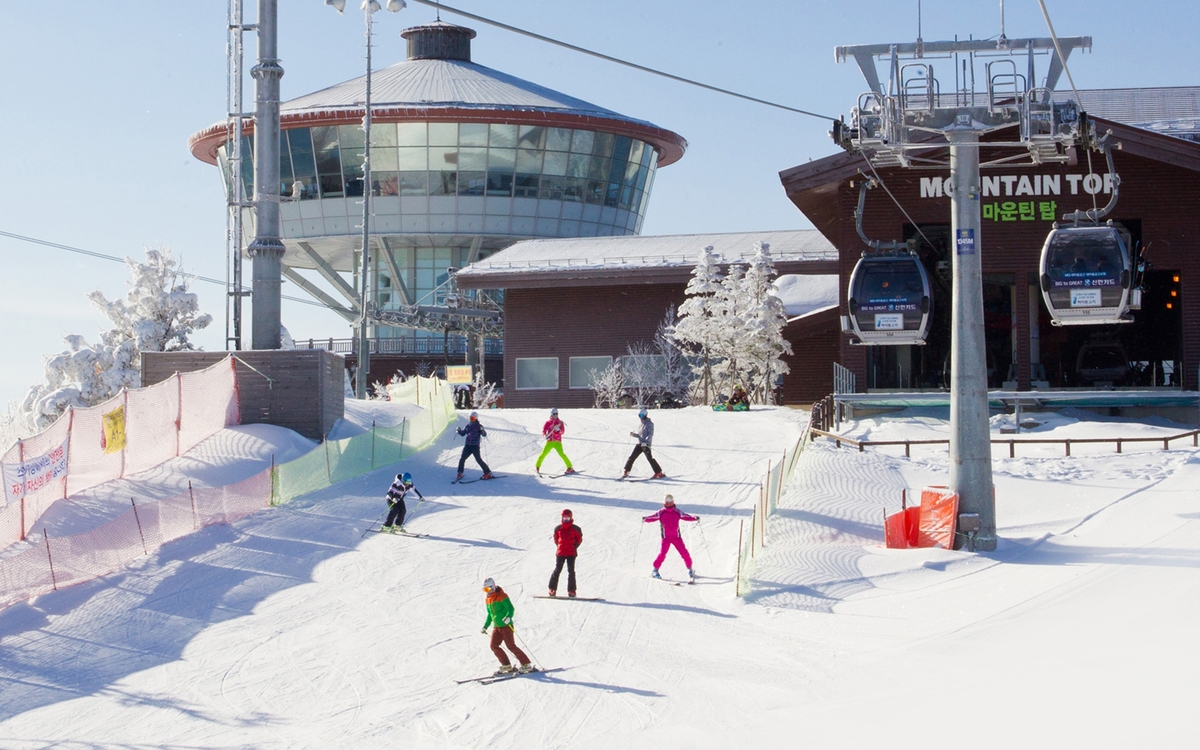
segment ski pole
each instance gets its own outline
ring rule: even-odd
[[[637,544],[635,547],[635,552],[633,562],[633,564],[636,564],[637,558],[637,554],[640,549],[640,540],[644,531],[645,525],[646,525],[643,520],[640,524],[640,528]]]
[[[697,527],[700,532],[701,537],[703,542],[706,549],[706,555],[710,561],[710,565],[715,565],[711,556],[711,552],[702,528],[701,523],[699,519],[697,519]]]
[[[370,532],[375,524],[379,522],[388,511],[389,510],[385,510],[373,521],[363,533],[360,537],[360,539],[365,537],[366,533]]]
[[[539,660],[537,660],[532,651],[518,634],[514,625],[512,628],[514,635],[530,659],[540,671],[542,668]]]

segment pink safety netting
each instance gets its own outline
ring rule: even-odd
[[[0,547],[23,540],[52,502],[111,480],[146,470],[185,452],[223,428],[239,422],[235,359],[231,356],[201,371],[179,374],[149,387],[127,391],[95,407],[70,410],[45,431],[22,441],[7,451],[1,460],[8,476],[27,463],[49,455],[66,443],[67,457],[65,470],[51,477],[49,470],[36,474],[37,484],[30,482],[22,493],[15,491],[16,484],[5,481],[5,504],[0,505]],[[105,416],[123,407],[125,444],[122,450],[110,450],[104,428]]]
[[[20,552],[0,560],[0,607],[60,588],[91,580],[118,570],[136,558],[154,551],[163,544],[182,537],[204,526],[233,522],[270,505],[272,471],[268,469],[240,482],[218,488],[197,488],[157,502],[131,503],[130,510],[111,522],[87,532],[67,537],[43,539]]]

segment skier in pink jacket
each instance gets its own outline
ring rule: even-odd
[[[679,528],[680,521],[693,522],[699,521],[699,517],[684,513],[677,509],[672,495],[666,494],[664,501],[664,507],[659,511],[642,519],[646,523],[660,522],[662,538],[660,552],[653,562],[652,578],[661,578],[659,568],[664,561],[670,547],[674,546],[680,554],[688,570],[689,578],[694,581],[695,575],[692,563],[692,559],[680,535]]]

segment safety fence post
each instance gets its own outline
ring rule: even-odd
[[[327,467],[327,476],[330,482],[332,481],[332,476],[330,459],[329,448],[329,438],[327,433],[324,442],[325,452]]]
[[[47,551],[48,558],[53,590],[57,591],[56,578],[54,571],[52,556],[49,543],[49,538],[47,529],[43,526],[43,533],[44,541]]]
[[[140,537],[143,545],[144,553],[148,555],[148,550],[145,539],[144,534],[137,509],[136,503],[134,502],[134,498],[131,497],[131,503],[138,528]]]
[[[375,469],[375,449],[376,427],[376,423],[374,419],[372,422],[371,435],[371,468]]]

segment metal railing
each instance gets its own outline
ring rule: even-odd
[[[449,339],[417,337],[384,337],[369,340],[370,354],[423,355],[465,355],[467,351],[467,341],[461,337],[454,337]],[[334,353],[345,354],[355,354],[358,350],[358,340],[353,338],[339,339],[330,338],[322,339],[311,338],[306,340],[295,340],[296,347],[300,349],[320,349]],[[504,348],[502,340],[492,339],[485,339],[485,356],[503,356]]]
[[[1071,446],[1083,444],[1115,444],[1117,453],[1122,453],[1123,445],[1129,443],[1162,443],[1162,450],[1169,450],[1171,441],[1191,438],[1194,447],[1200,447],[1200,429],[1167,436],[1151,437],[1140,437],[1036,439],[993,439],[989,442],[993,445],[1007,445],[1009,449],[1009,458],[1015,458],[1016,445],[1063,445],[1067,457],[1071,456]],[[840,447],[844,444],[857,448],[861,453],[869,446],[905,446],[905,457],[910,457],[912,445],[949,445],[949,439],[875,441],[871,440],[861,441],[832,433],[825,430],[814,427],[810,429],[811,439],[821,436],[831,439]]]

